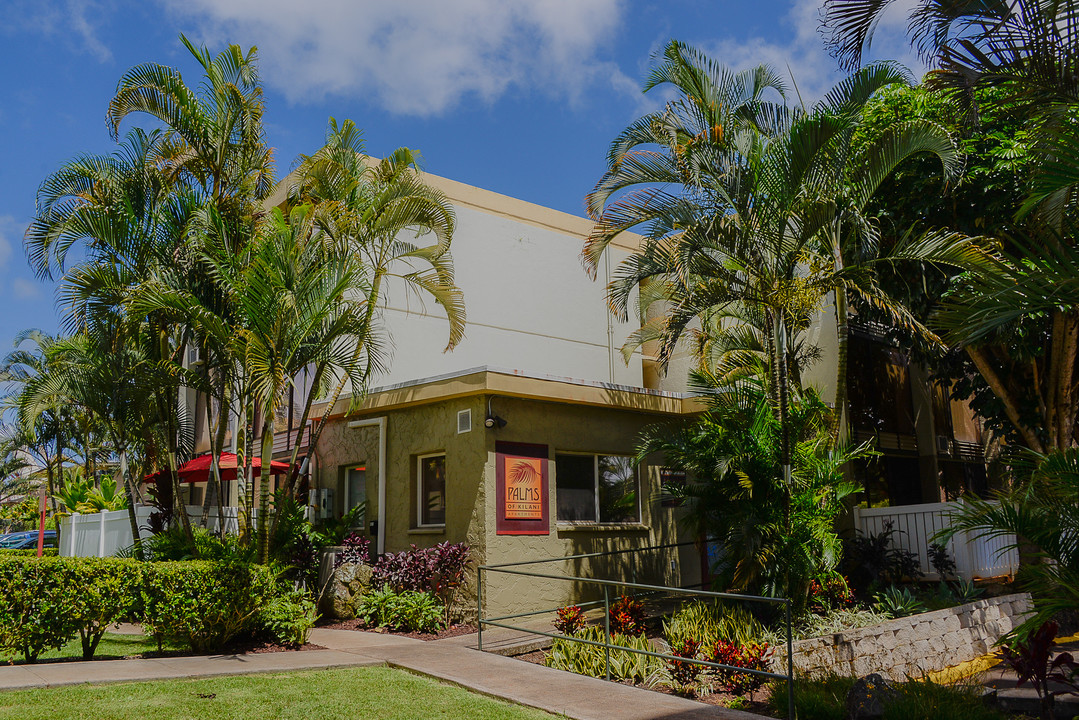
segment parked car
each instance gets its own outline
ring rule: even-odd
[[[36,548],[39,534],[38,531],[28,531],[24,532],[11,533],[0,538],[0,549],[29,549]],[[44,547],[51,548],[58,547],[57,533],[47,529],[44,533]]]

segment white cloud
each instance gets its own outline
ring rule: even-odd
[[[829,55],[820,32],[820,0],[793,0],[790,10],[779,20],[778,33],[789,37],[786,41],[759,37],[741,38],[727,37],[700,43],[701,48],[723,64],[733,69],[742,69],[764,63],[793,79],[788,85],[788,99],[796,101],[799,95],[808,105],[819,99],[844,75],[839,71],[836,61]],[[906,23],[913,0],[893,4],[878,25],[871,55],[871,59],[893,59],[907,66],[918,76],[926,70],[911,50],[906,34]]]
[[[491,102],[512,87],[534,88],[574,102],[593,82],[621,83],[618,67],[597,57],[602,45],[616,34],[625,0],[532,0],[523,3],[500,0],[414,0],[396,3],[374,0],[162,0],[176,15],[197,20],[200,40],[219,46],[226,41],[259,46],[264,79],[294,102],[319,99],[326,95],[367,95],[394,114],[436,115],[464,101]]]
[[[74,39],[85,50],[102,62],[111,59],[112,55],[108,48],[98,39],[98,22],[111,14],[112,3],[107,0],[9,0],[4,9],[4,26],[8,34],[29,32],[49,36],[58,35],[68,39]]]
[[[12,280],[11,285],[12,293],[17,299],[24,300],[34,299],[41,296],[41,285],[23,277],[17,277]]]
[[[16,221],[14,217],[9,215],[0,215],[0,275],[5,274],[11,267],[13,247],[21,241],[21,235],[26,226]]]

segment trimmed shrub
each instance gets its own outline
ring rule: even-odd
[[[0,548],[0,558],[21,557],[37,557],[37,552],[36,548],[26,549]],[[43,549],[43,557],[54,557],[58,556],[58,549],[54,547],[50,548],[47,547]]]
[[[276,577],[268,567],[232,562],[187,561],[152,563],[143,566],[142,598],[144,627],[158,639],[181,643],[200,653],[218,651],[239,636],[253,634],[258,627],[259,611],[277,594]]]
[[[140,601],[140,564],[134,561],[114,558],[63,558],[59,568],[63,573],[65,582],[74,592],[74,618],[82,644],[83,660],[92,659],[100,640],[110,626],[114,626],[124,621],[137,619]]]
[[[44,649],[58,649],[75,637],[79,630],[76,596],[80,589],[67,581],[69,573],[63,572],[65,562],[59,558],[42,558],[2,557],[0,563],[0,648],[21,654],[27,663],[34,663]]]

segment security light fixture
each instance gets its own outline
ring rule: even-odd
[[[491,398],[488,399],[488,408],[484,424],[487,429],[500,429],[506,426],[507,421],[499,416],[493,413],[491,406]]]

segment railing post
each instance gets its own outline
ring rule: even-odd
[[[792,621],[791,616],[791,600],[788,598],[785,603],[785,618],[787,634],[787,655],[788,677],[787,682],[788,688],[788,720],[795,720],[797,716],[794,701],[794,683]]]
[[[606,680],[610,682],[610,647],[611,643],[610,624],[610,613],[609,590],[608,586],[604,584],[604,610],[605,632],[605,660]]]
[[[482,573],[483,569],[481,565],[477,570],[477,650],[483,651],[482,637],[483,629],[482,606]]]

